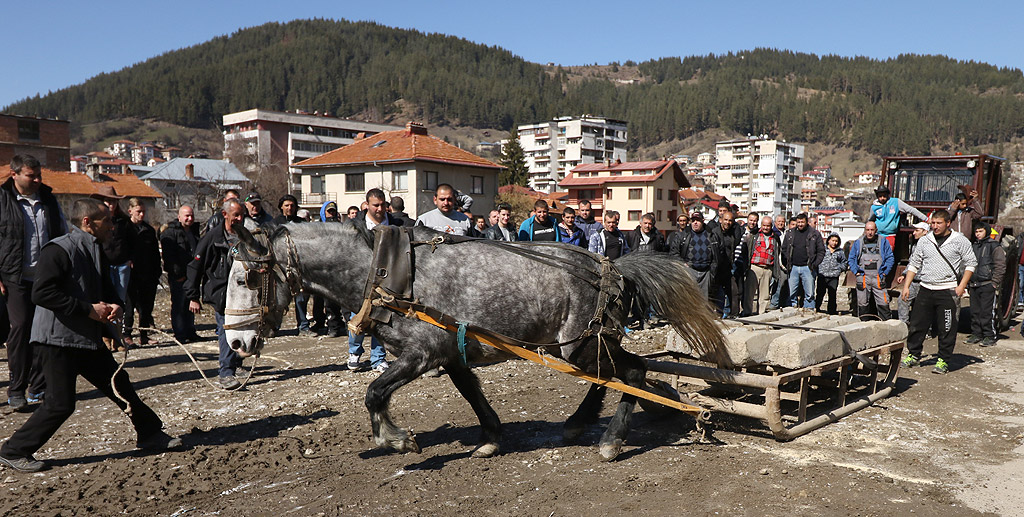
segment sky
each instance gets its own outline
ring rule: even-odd
[[[388,26],[453,35],[478,43],[499,46],[532,62],[571,65],[648,60],[659,57],[716,54],[766,47],[825,55],[862,56],[883,59],[906,53],[943,55],[1017,69],[1024,68],[1023,35],[1012,26],[1024,16],[1024,2],[1005,0],[969,2],[946,0],[916,1],[888,0],[837,1],[833,0],[759,2],[744,0],[725,1],[558,1],[540,0],[512,2],[401,0],[370,2],[303,0],[294,4],[286,1],[182,0],[159,2],[113,0],[97,2],[39,0],[26,2],[0,0],[8,42],[0,55],[0,108],[27,97],[80,83],[97,74],[115,71],[169,51],[194,45],[247,27],[306,18],[323,18],[373,21]]]

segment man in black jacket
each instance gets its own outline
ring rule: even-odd
[[[232,263],[229,249],[238,239],[232,227],[233,224],[242,222],[246,208],[236,199],[230,199],[222,205],[223,226],[219,229],[211,229],[200,240],[197,245],[194,258],[188,265],[185,287],[185,295],[189,302],[189,310],[194,314],[199,313],[201,309],[200,300],[214,307],[219,346],[219,383],[225,389],[236,389],[240,384],[235,377],[236,369],[242,364],[242,358],[228,345],[223,327],[226,298],[226,287]]]
[[[693,271],[695,280],[707,300],[715,291],[714,282],[718,269],[721,244],[715,234],[707,229],[704,223],[704,216],[698,209],[690,214],[690,233],[681,233],[681,237],[673,243],[670,253],[679,255]]]
[[[787,233],[783,242],[782,259],[783,266],[789,275],[789,300],[779,300],[786,306],[796,306],[798,290],[802,285],[803,292],[804,308],[815,309],[814,297],[815,293],[814,284],[818,267],[824,258],[824,242],[819,232],[809,226],[806,212],[796,216],[796,227]]]
[[[391,211],[389,215],[393,221],[404,227],[413,227],[415,224],[415,220],[409,217],[405,211],[404,200],[402,197],[396,196],[392,196],[390,206]]]
[[[300,292],[294,299],[295,311],[298,335],[308,337],[315,337],[316,333],[310,327],[310,322],[307,314],[309,297],[305,292]],[[297,216],[298,206],[298,202],[296,198],[290,194],[286,194],[280,198],[278,205],[280,215],[274,218],[273,222],[279,225],[289,223],[305,223],[305,220]]]
[[[0,449],[0,462],[20,472],[38,472],[47,466],[33,456],[74,412],[77,378],[80,374],[123,410],[128,406],[115,395],[111,381],[118,365],[100,339],[103,334],[113,337],[116,333],[111,324],[122,315],[121,301],[114,290],[100,245],[111,233],[110,209],[96,200],[82,199],[75,202],[74,217],[79,224],[68,234],[53,240],[40,250],[36,279],[31,296],[38,307],[31,340],[36,345],[48,383],[48,391],[43,403]],[[113,380],[119,394],[131,405],[130,419],[137,433],[137,446],[144,449],[164,450],[181,446],[181,440],[163,433],[161,419],[140,400],[125,371],[121,370]]]
[[[212,229],[222,227],[224,222],[222,214],[220,209],[215,208],[211,216],[200,231],[200,236],[202,236]],[[239,199],[240,195],[236,189],[227,189],[224,194],[220,203],[222,204],[230,199]],[[249,215],[246,212],[246,217]]]
[[[642,215],[640,223],[633,231],[627,234],[627,238],[630,248],[633,252],[642,251],[668,251],[664,236],[658,231],[655,225],[655,216],[652,212]]]
[[[734,260],[737,254],[737,248],[741,243],[745,229],[735,224],[733,211],[729,210],[719,214],[719,225],[713,231],[719,240],[720,246],[717,276],[723,314],[727,317],[734,318],[740,315],[749,315],[751,311],[749,304],[744,305],[744,281],[745,269],[740,269]]]
[[[196,247],[200,237],[197,224],[194,223],[194,212],[192,206],[184,205],[179,208],[177,219],[168,224],[160,239],[163,255],[164,270],[167,274],[171,298],[171,322],[174,335],[177,340],[183,343],[202,340],[196,333],[193,313],[188,310],[189,300],[185,297],[184,288],[188,265],[194,258]]]
[[[10,163],[11,176],[0,188],[0,294],[5,295],[10,328],[7,340],[7,351],[9,375],[8,402],[11,410],[22,410],[27,404],[28,399],[35,401],[42,397],[45,389],[45,380],[37,361],[33,361],[33,353],[29,338],[32,327],[35,307],[31,300],[31,292],[37,269],[37,261],[41,247],[50,240],[66,233],[67,228],[58,203],[51,188],[41,183],[41,165],[32,155],[16,155]]]
[[[1005,251],[998,241],[991,237],[991,231],[987,224],[976,219],[973,224],[974,241],[972,247],[978,263],[969,283],[972,335],[964,342],[969,343],[978,343],[983,347],[988,347],[996,344],[999,335],[994,316],[998,308],[998,295],[1006,270],[1007,261]]]

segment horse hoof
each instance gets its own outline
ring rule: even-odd
[[[477,449],[473,451],[472,456],[474,458],[488,458],[492,457],[499,452],[499,445],[495,443],[489,443],[479,446]]]
[[[613,443],[599,445],[599,453],[602,461],[609,462],[615,459],[621,451],[623,443],[621,440],[615,440]]]
[[[420,453],[421,449],[416,441],[414,436],[409,436],[407,439],[394,443],[394,448],[399,452],[405,453],[409,452],[416,453]]]

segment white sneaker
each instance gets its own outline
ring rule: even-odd
[[[377,372],[378,373],[382,373],[389,368],[390,364],[385,360],[381,360],[377,365],[373,367],[373,371]]]
[[[358,355],[350,354],[348,360],[348,369],[353,371],[359,369],[361,365],[360,356]]]

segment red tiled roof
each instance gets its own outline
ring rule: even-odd
[[[439,138],[407,129],[378,133],[341,148],[304,160],[293,165],[298,168],[306,167],[311,168],[377,163],[411,162],[415,160],[436,162],[460,165],[500,169],[499,165],[445,142]]]
[[[99,158],[114,158],[114,156],[108,153],[101,151],[95,151],[87,153],[87,156],[91,156]]]
[[[142,180],[133,174],[101,174],[100,177],[106,181],[92,181],[86,174],[52,170],[43,168],[42,173],[42,182],[53,189],[54,194],[74,195],[87,196],[97,193],[100,185],[113,186],[119,195],[149,198],[159,198],[164,197],[159,192],[145,184]]]
[[[675,179],[680,186],[689,186],[689,182],[678,163],[674,160],[663,160],[661,161],[633,162],[622,162],[608,165],[603,163],[583,164],[573,168],[569,175],[559,183],[559,187],[598,185],[602,185],[606,183],[647,183],[659,180],[664,173],[671,171]],[[611,176],[579,177],[578,172],[625,171],[639,171],[651,171],[651,174],[622,176]]]

